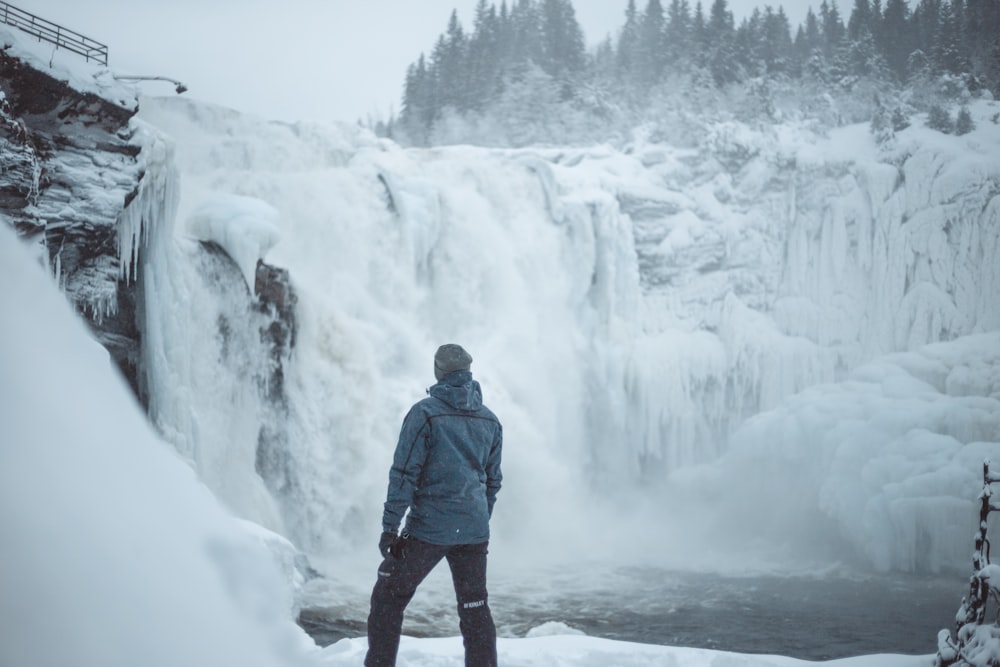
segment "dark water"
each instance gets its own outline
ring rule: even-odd
[[[533,627],[557,620],[593,636],[635,642],[696,647],[739,652],[778,654],[817,661],[872,653],[933,654],[939,629],[950,628],[967,583],[961,577],[919,576],[762,576],[740,577],[670,572],[651,569],[624,569],[583,584],[579,577],[544,577],[527,581],[492,581],[490,603],[500,636],[522,637]],[[458,635],[456,612],[447,591],[449,582],[443,579],[429,585],[434,591],[424,596],[421,588],[408,611],[403,633],[414,636]],[[367,599],[362,599],[347,607],[304,609],[300,623],[320,645],[326,645],[345,637],[364,636]]]

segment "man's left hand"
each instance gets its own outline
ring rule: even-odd
[[[391,556],[395,557],[395,543],[399,538],[395,533],[389,532],[383,532],[379,541],[379,550],[384,559]]]

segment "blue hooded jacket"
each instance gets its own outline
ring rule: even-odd
[[[384,506],[383,531],[396,533],[407,510],[406,532],[417,539],[437,545],[475,544],[489,541],[489,521],[502,480],[501,467],[502,427],[496,416],[483,404],[480,384],[472,379],[471,371],[457,371],[446,375],[428,390],[429,396],[414,405],[404,419],[389,476],[387,499]]]

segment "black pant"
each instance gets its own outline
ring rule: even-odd
[[[496,631],[487,601],[486,578],[487,543],[464,545],[433,545],[410,537],[406,540],[401,557],[388,557],[381,564],[371,598],[371,608],[368,620],[368,638],[369,648],[365,661],[365,667],[394,667],[397,654],[404,611],[420,583],[443,558],[447,558],[452,575],[465,651],[465,667],[493,667],[497,666]]]

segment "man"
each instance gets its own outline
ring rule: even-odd
[[[497,666],[496,631],[487,601],[486,568],[489,522],[502,478],[501,470],[502,426],[495,415],[483,404],[481,389],[470,373],[472,358],[460,345],[448,344],[440,346],[434,357],[434,372],[437,383],[428,389],[429,396],[414,405],[404,419],[390,472],[379,546],[383,559],[372,594],[368,628],[369,649],[365,661],[365,667],[390,667],[395,665],[404,611],[420,583],[443,557],[448,561],[455,590],[467,667],[493,667]]]

